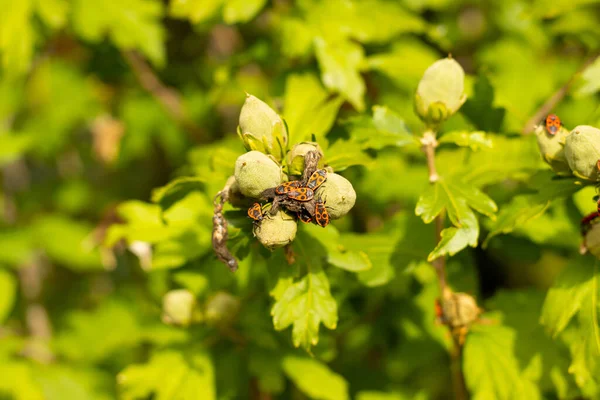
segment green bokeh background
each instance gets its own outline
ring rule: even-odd
[[[448,284],[455,290],[472,294],[486,313],[469,335],[459,364],[472,399],[599,399],[598,269],[594,260],[580,255],[579,219],[596,208],[594,186],[559,194],[553,175],[540,156],[534,136],[522,133],[531,117],[557,90],[565,89],[552,109],[568,129],[582,124],[600,127],[600,3],[592,0],[470,0],[330,0],[0,0],[0,399],[330,399],[387,400],[452,398],[451,340],[446,328],[436,322],[434,304],[439,295],[438,281],[426,258],[435,246],[434,227],[415,216],[415,206],[429,186],[425,157],[410,136],[419,137],[425,128],[414,110],[414,93],[426,67],[449,54],[464,68],[467,103],[440,128],[436,160],[440,176],[486,193],[499,207],[493,218],[478,214],[478,243],[447,259]],[[213,198],[232,174],[236,158],[245,151],[235,131],[246,92],[263,100],[287,120],[290,144],[316,138],[329,164],[353,183],[358,198],[352,213],[326,227],[302,226],[293,245],[298,262],[289,266],[282,251],[268,252],[253,238],[246,212],[227,205],[232,250],[241,263],[235,275],[216,259],[211,247]],[[190,321],[179,326],[164,312],[180,305]],[[164,296],[170,291],[183,289],[193,296]],[[168,298],[184,299],[183,304],[163,304]],[[298,303],[281,299],[294,291]]]

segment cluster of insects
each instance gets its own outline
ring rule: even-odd
[[[276,214],[280,207],[284,207],[295,214],[299,220],[305,223],[313,222],[322,227],[324,227],[329,224],[330,218],[323,200],[315,198],[315,191],[327,180],[327,173],[325,169],[317,169],[305,180],[296,180],[287,182],[272,188],[267,189],[261,194],[261,198],[272,201],[270,212],[271,215]],[[258,223],[264,218],[261,204],[255,203],[248,209],[248,216]]]

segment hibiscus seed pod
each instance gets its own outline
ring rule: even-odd
[[[293,216],[281,210],[280,210],[274,215],[266,214],[262,221],[254,226],[253,233],[261,243],[267,248],[271,250],[284,246],[292,242],[295,238],[297,230],[297,221]]]
[[[415,96],[415,110],[418,116],[428,125],[437,125],[443,122],[458,111],[467,98],[464,92],[464,71],[458,62],[451,58],[447,58],[436,61],[425,72],[418,86]]]
[[[574,175],[580,178],[593,181],[599,181],[599,176],[598,162],[600,159],[600,129],[591,126],[581,125],[574,128],[566,138],[565,149],[564,147],[565,154],[568,164]]]
[[[274,110],[261,100],[252,95],[248,94],[240,113],[238,134],[244,143],[247,150],[255,150],[272,155],[279,161],[283,158],[286,152],[288,137],[287,129],[283,120]]]
[[[356,199],[356,193],[351,183],[345,178],[340,175],[333,173],[328,173],[326,181],[317,189],[316,198],[321,199],[325,202],[325,206],[331,219],[339,219],[348,213],[354,206]]]
[[[544,161],[550,165],[554,172],[555,172],[559,175],[566,176],[572,175],[572,173],[568,163],[564,149],[566,138],[570,133],[568,130],[562,127],[552,136],[542,124],[536,127],[535,132],[540,153]]]
[[[261,193],[266,189],[279,185],[282,180],[282,173],[279,165],[265,154],[258,151],[251,151],[238,157],[235,164],[235,179],[240,192],[245,196],[253,198],[258,198]]]

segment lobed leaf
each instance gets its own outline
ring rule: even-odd
[[[202,399],[211,400],[216,400],[215,375],[212,362],[208,354],[202,351],[195,350],[183,352],[171,349],[155,352],[147,363],[130,365],[118,374],[117,378],[122,399],[129,400],[146,398],[152,394],[156,400],[180,399],[185,400],[198,399],[200,394]]]
[[[277,285],[271,292],[276,301],[271,310],[275,330],[283,330],[292,325],[292,339],[295,347],[302,347],[308,351],[319,342],[319,327],[322,322],[328,329],[335,329],[338,321],[337,304],[331,294],[329,280],[322,268],[324,250],[315,245],[311,237],[300,230],[294,242],[294,249],[298,258],[296,262],[306,268],[307,273],[299,279],[295,280],[289,276],[284,276],[278,281]]]

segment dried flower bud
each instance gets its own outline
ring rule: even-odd
[[[474,297],[464,293],[453,293],[450,297],[444,299],[442,303],[443,314],[444,318],[450,326],[455,327],[467,326],[470,325],[477,320],[482,310],[478,306]]]
[[[436,125],[442,123],[458,111],[467,98],[464,92],[464,72],[461,66],[453,59],[447,58],[434,62],[425,72],[418,86],[415,96],[415,110],[418,116],[428,125]]]
[[[294,217],[280,210],[274,215],[266,214],[262,221],[254,227],[254,234],[265,247],[271,250],[284,246],[292,242],[295,238],[297,227],[297,223]]]
[[[244,143],[247,150],[256,150],[264,153],[273,155],[277,160],[282,160],[286,152],[288,138],[287,129],[281,117],[271,108],[265,103],[254,96],[248,94],[240,113],[238,134]]]
[[[553,171],[560,175],[568,176],[573,174],[568,164],[564,150],[566,139],[570,132],[562,126],[555,135],[551,135],[542,124],[536,127],[535,133],[537,137],[538,146],[541,154],[544,161],[550,165]]]
[[[248,197],[256,198],[266,189],[279,185],[282,180],[281,168],[270,158],[264,154],[258,151],[252,151],[242,155],[236,160],[235,169],[235,178],[240,191],[244,195]]]
[[[322,164],[324,160],[323,157],[323,152],[320,146],[315,142],[302,142],[295,145],[288,154],[287,157],[288,170],[290,175],[300,175],[303,173],[305,166],[305,156],[308,152],[313,151],[317,151],[321,155],[320,164]]]
[[[177,325],[186,326],[190,324],[196,302],[194,295],[189,291],[185,289],[180,289],[176,290],[172,290],[166,293],[163,298],[163,311],[162,318],[165,323]]]
[[[351,210],[355,203],[356,197],[356,193],[351,183],[343,177],[334,173],[327,173],[327,179],[317,190],[317,198],[324,200],[326,208],[331,219],[338,219],[345,215]]]
[[[599,175],[598,162],[600,159],[600,130],[594,127],[581,125],[574,128],[567,137],[564,150],[568,164],[574,175],[580,178],[595,181],[599,180]]]

